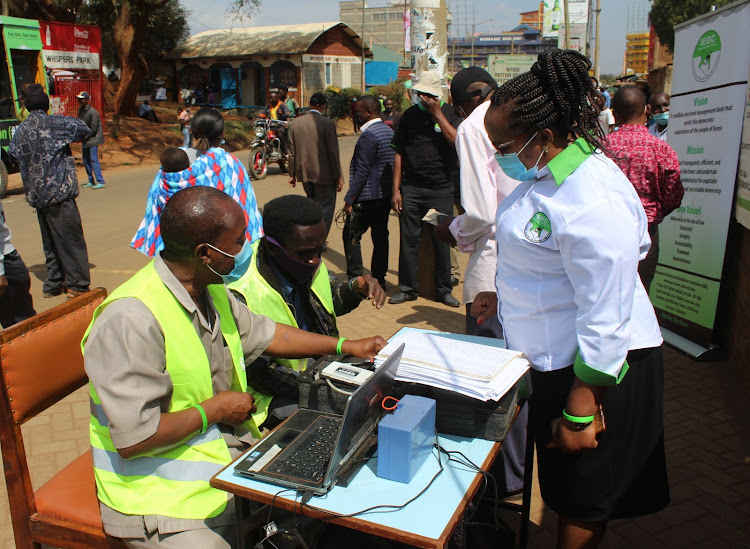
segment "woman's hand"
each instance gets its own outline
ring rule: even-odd
[[[471,316],[477,318],[477,324],[481,324],[488,319],[497,313],[498,298],[496,292],[479,292],[472,303],[470,312]]]
[[[594,421],[585,429],[581,431],[575,431],[567,427],[566,420],[561,420],[558,425],[552,441],[548,444],[548,448],[559,448],[562,453],[567,454],[580,454],[595,449],[598,445],[596,427]]]

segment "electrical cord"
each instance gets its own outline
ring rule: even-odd
[[[307,504],[303,498],[302,507],[306,506],[315,511],[327,514],[333,518],[349,518],[378,510],[394,510],[403,509],[423,495],[433,484],[440,474],[445,470],[440,456],[440,448],[437,437],[437,433],[435,433],[435,441],[434,448],[438,449],[437,454],[439,469],[425,487],[420,492],[404,503],[399,505],[391,504],[382,504],[369,507],[352,513],[344,514],[335,513],[328,510]]]
[[[325,380],[328,386],[334,391],[348,396],[353,394],[353,390],[352,392],[346,391],[337,387],[332,383],[330,379],[326,378]]]
[[[462,547],[466,549],[467,530],[466,526],[487,526],[496,530],[500,530],[500,523],[498,517],[498,488],[497,481],[491,473],[482,469],[469,459],[466,455],[459,451],[449,451],[439,445],[439,450],[448,455],[448,461],[458,463],[483,475],[483,485],[476,499],[477,502],[481,502],[484,497],[489,483],[491,479],[493,491],[493,523],[480,522],[472,520],[479,509],[479,505],[475,505],[473,510],[462,518],[464,533],[462,541]],[[460,456],[461,459],[454,457],[454,454]]]

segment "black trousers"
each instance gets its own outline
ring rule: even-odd
[[[80,215],[74,198],[36,210],[40,227],[47,270],[47,277],[42,289],[46,293],[58,293],[64,284],[70,289],[76,291],[88,291],[90,284],[90,274],[86,242],[84,238]]]
[[[370,228],[373,247],[370,269],[373,277],[382,283],[388,270],[389,240],[388,221],[391,208],[389,199],[382,199],[354,203],[352,209],[352,213],[346,220],[343,231],[344,247],[347,265],[347,274],[349,278],[356,277],[363,274],[363,263],[361,251],[361,239],[365,232]]]
[[[27,268],[18,252],[14,251],[4,257],[5,276],[8,284],[6,292],[0,298],[0,325],[4,328],[36,315],[30,293],[30,276]]]
[[[402,211],[399,217],[400,227],[399,282],[400,291],[409,294],[418,292],[417,271],[419,256],[419,251],[422,235],[422,219],[429,209],[433,208],[442,213],[448,215],[453,211],[453,188],[439,189],[434,189],[402,184],[401,192],[402,196]],[[437,238],[433,230],[432,237],[434,252],[434,264],[435,298],[452,293],[451,272],[450,245]]]
[[[303,187],[307,197],[313,200],[323,208],[324,220],[326,227],[326,238],[330,230],[334,216],[337,190],[335,183],[329,184],[321,184],[310,182],[304,182]]]

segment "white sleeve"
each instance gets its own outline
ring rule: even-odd
[[[620,381],[629,347],[631,330],[630,323],[637,277],[641,242],[636,205],[621,195],[617,194],[590,204],[565,221],[556,233],[564,266],[574,290],[577,309],[576,329],[579,351],[576,361],[576,375],[584,381],[599,385],[614,385]]]
[[[489,168],[485,144],[474,136],[459,130],[456,140],[456,149],[458,154],[460,166],[460,178],[461,200],[465,213],[455,219],[451,225],[450,229],[458,244],[459,250],[463,252],[474,252],[474,243],[486,234],[494,229],[497,206],[497,193],[496,186]]]

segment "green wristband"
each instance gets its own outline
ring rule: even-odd
[[[582,417],[578,416],[574,416],[567,413],[565,408],[562,413],[563,417],[567,420],[573,423],[589,423],[594,421],[594,415],[586,416]]]
[[[341,355],[342,353],[342,345],[346,338],[342,337],[340,337],[337,344],[336,349],[336,353],[337,355]]]
[[[202,421],[202,426],[201,433],[199,434],[203,434],[207,431],[208,425],[208,423],[207,416],[203,407],[199,404],[192,406],[199,411]]]

